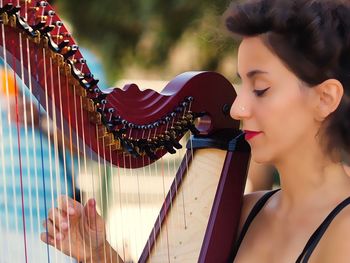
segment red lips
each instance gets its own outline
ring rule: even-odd
[[[250,140],[256,136],[262,133],[262,132],[253,131],[245,130],[244,129],[245,134],[245,138],[246,140]]]

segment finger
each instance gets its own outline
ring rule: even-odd
[[[56,240],[46,232],[42,232],[40,236],[40,239],[45,243],[51,246],[56,248],[57,249],[61,250],[62,246],[62,243]]]
[[[82,205],[80,203],[65,195],[61,195],[58,199],[58,209],[65,212],[70,218],[79,217],[80,217],[82,209]]]
[[[53,222],[51,220],[47,220],[43,222],[43,225],[49,237],[50,236],[52,238],[58,240],[56,241],[60,241],[64,240],[65,236],[64,233],[60,232],[60,230],[54,226]]]
[[[97,231],[104,231],[104,222],[103,218],[99,215],[96,209],[96,201],[93,199],[89,199],[84,208],[84,212],[87,219],[87,223],[90,230]]]
[[[68,219],[67,218],[67,213],[63,211],[61,211],[57,208],[53,208],[55,209],[50,209],[49,213],[48,214],[48,219],[53,222],[54,222],[55,226],[59,229],[60,229],[62,224],[65,223],[67,223]]]
[[[40,238],[43,242],[52,246],[54,246],[54,238],[51,236],[46,232],[42,232],[40,236]]]

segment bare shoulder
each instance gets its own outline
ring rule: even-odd
[[[336,216],[325,233],[319,244],[317,256],[317,262],[333,262],[342,263],[349,262],[350,254],[350,205],[348,205]]]
[[[244,223],[253,207],[256,203],[264,194],[268,192],[269,191],[258,191],[256,192],[255,192],[244,195],[243,200],[242,208],[239,226],[239,230],[238,233],[240,233]]]

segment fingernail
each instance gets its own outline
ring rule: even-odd
[[[66,230],[68,229],[68,224],[66,222],[62,222],[61,225],[61,229]]]
[[[74,208],[70,207],[68,209],[68,214],[70,215],[74,215],[75,213],[75,212]]]
[[[63,235],[61,233],[57,233],[56,236],[56,240],[62,240],[63,239]]]
[[[91,207],[95,207],[96,203],[95,199],[91,199],[89,202]]]

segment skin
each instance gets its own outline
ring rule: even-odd
[[[46,243],[57,248],[65,254],[70,256],[80,261],[88,263],[91,262],[115,262],[122,263],[123,261],[119,256],[112,248],[106,239],[105,224],[103,219],[96,210],[96,203],[94,199],[90,199],[84,206],[78,202],[66,196],[61,196],[58,200],[58,206],[50,210],[47,219],[43,221],[43,225],[47,232],[41,233],[41,240]]]
[[[326,117],[337,109],[343,93],[343,87],[340,82],[334,79],[330,79],[312,88],[306,86],[284,65],[282,61],[267,48],[260,37],[251,37],[243,39],[238,52],[238,72],[241,77],[242,85],[237,97],[231,109],[231,117],[242,121],[244,130],[258,131],[262,133],[248,141],[252,150],[252,159],[257,163],[273,165],[279,170],[281,182],[281,191],[271,197],[251,225],[241,245],[235,261],[240,263],[249,262],[295,262],[313,232],[335,206],[350,195],[350,178],[346,174],[340,161],[333,161],[321,146],[320,130]],[[350,251],[346,248],[350,247],[350,207],[347,207],[335,218],[311,256],[309,262],[347,262],[350,257]],[[257,192],[245,196],[243,206],[240,229],[252,207],[265,192]],[[262,94],[259,90],[269,89]]]

